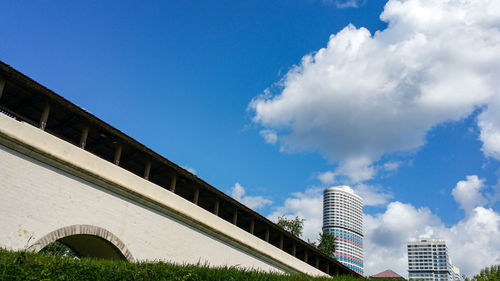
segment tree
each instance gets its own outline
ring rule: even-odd
[[[500,265],[495,265],[481,269],[480,274],[476,275],[471,279],[466,278],[465,280],[468,281],[496,281],[500,280]]]
[[[287,219],[285,215],[278,217],[278,220],[277,225],[281,227],[295,236],[299,237],[302,234],[303,226],[305,219],[301,219],[297,216],[293,219]]]
[[[317,247],[320,251],[329,256],[333,255],[336,249],[336,239],[334,235],[330,233],[326,232],[324,232],[319,234],[320,236]]]
[[[50,255],[64,257],[79,258],[78,254],[75,252],[70,248],[64,244],[58,241],[54,241],[43,248],[40,252],[43,253]]]

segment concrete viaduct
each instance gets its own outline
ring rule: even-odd
[[[357,275],[353,271],[273,223],[179,166],[4,63],[0,61],[0,247],[16,250],[26,249],[37,251],[56,240],[70,247],[81,256],[138,261],[168,261],[178,263],[206,263],[212,266],[232,266],[287,273],[299,272],[317,276],[344,274]]]

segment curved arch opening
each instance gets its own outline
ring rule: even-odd
[[[41,252],[51,253],[57,255],[66,255],[80,258],[87,257],[102,259],[119,260],[128,260],[115,245],[100,237],[92,235],[81,234],[64,237],[53,242],[44,247]],[[58,242],[62,244],[62,246],[53,245]],[[67,249],[62,248],[67,246]],[[51,250],[55,248],[55,251]]]
[[[103,259],[134,261],[131,254],[120,239],[110,232],[100,227],[88,225],[73,225],[56,230],[44,236],[34,244],[35,250],[57,255],[80,257],[89,257]]]

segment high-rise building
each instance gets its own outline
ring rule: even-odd
[[[453,280],[456,281],[461,281],[461,277],[459,268],[453,265],[452,266]]]
[[[436,239],[430,239],[424,238],[412,242],[408,242],[408,262],[409,280],[438,281],[461,281],[459,268],[452,265],[451,259],[448,253],[448,249],[444,240]]]
[[[362,209],[363,205],[361,197],[355,194],[351,188],[347,186],[337,186],[324,189],[323,206],[323,232],[327,232],[333,234],[336,238],[336,251],[331,255],[346,266],[354,270],[361,275],[363,275],[364,266],[363,265],[364,254],[363,249],[363,214]]]

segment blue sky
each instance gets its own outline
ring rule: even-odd
[[[500,88],[500,15],[496,1],[376,1],[292,0],[286,1],[211,1],[117,2],[9,1],[3,3],[0,34],[0,59],[182,166],[193,170],[198,176],[272,219],[281,214],[298,215],[307,219],[304,238],[314,239],[321,227],[321,189],[331,185],[348,184],[365,198],[365,270],[369,275],[391,267],[403,275],[407,269],[404,247],[407,240],[423,236],[436,236],[448,239],[453,258],[466,275],[500,261],[500,244],[488,237],[479,242],[471,240],[470,236],[490,237],[500,233],[499,199],[500,119],[498,115]],[[404,232],[397,227],[404,213],[416,218]],[[381,261],[376,257],[385,253],[395,257]],[[475,253],[477,262],[468,263],[469,256]]]

